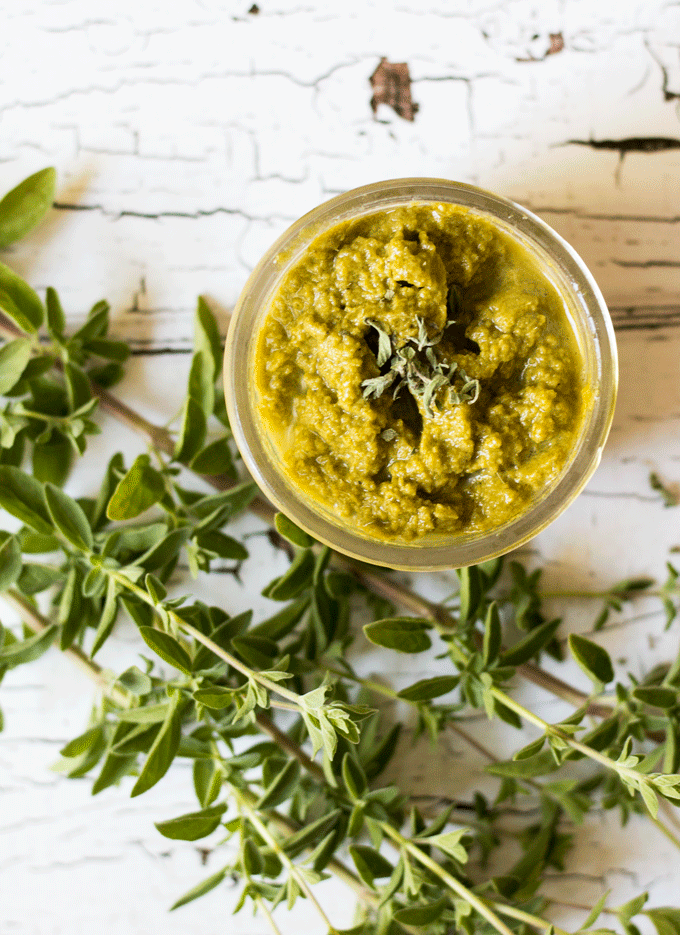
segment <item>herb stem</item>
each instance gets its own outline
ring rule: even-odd
[[[281,931],[278,927],[272,915],[263,899],[259,895],[254,899],[259,910],[261,911],[274,935],[282,935]]]
[[[179,629],[199,642],[232,667],[248,678],[257,682],[269,691],[289,700],[292,704],[292,710],[301,711],[300,696],[281,685],[268,679],[255,670],[251,669],[234,656],[225,650],[195,627],[185,621],[171,609],[165,608],[166,612],[172,618]],[[149,593],[137,585],[124,575],[114,569],[109,569],[102,566],[102,570],[118,583],[138,596],[158,613],[158,607]]]
[[[665,825],[656,817],[649,815],[648,817],[659,830],[674,846],[680,850],[680,838],[677,836]]]
[[[493,901],[494,908],[498,913],[523,922],[535,928],[541,929],[545,931],[552,931],[559,935],[569,935],[566,931],[543,919],[532,914],[516,908],[507,904]]]
[[[283,864],[287,867],[289,872],[296,880],[301,889],[310,901],[327,927],[329,935],[338,935],[337,930],[330,921],[323,908],[318,901],[304,876],[298,867],[288,856],[254,809],[240,791],[234,788],[234,795],[239,805],[247,815],[252,824],[261,836],[277,855]]]
[[[380,826],[384,833],[400,848],[406,851],[422,865],[426,867],[482,916],[502,935],[512,935],[511,931],[488,905],[410,840],[402,835],[399,831],[386,822],[380,822]]]
[[[130,704],[130,696],[126,691],[115,686],[107,676],[103,668],[97,663],[91,659],[77,646],[72,646],[62,652],[96,683],[102,692],[122,707],[128,708]],[[20,612],[22,619],[31,630],[36,633],[44,632],[50,625],[49,621],[17,590],[11,588],[3,593],[3,597]],[[54,645],[59,646],[57,639]]]

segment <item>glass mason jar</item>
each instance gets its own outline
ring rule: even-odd
[[[234,437],[248,470],[270,502],[316,539],[353,558],[388,567],[412,571],[460,567],[485,561],[523,544],[549,525],[577,496],[598,465],[613,417],[617,385],[617,354],[612,324],[603,297],[587,268],[572,248],[537,216],[508,200],[466,184],[432,178],[407,178],[380,182],[357,188],[325,202],[294,223],[266,252],[248,279],[233,313],[226,344],[224,374],[227,407]],[[443,535],[429,534],[412,541],[386,541],[366,534],[299,489],[283,469],[270,433],[258,414],[254,361],[258,335],[272,299],[285,276],[315,239],[340,223],[413,203],[445,203],[460,206],[490,221],[527,250],[563,301],[583,363],[582,382],[588,402],[568,460],[556,479],[517,516],[489,531]]]

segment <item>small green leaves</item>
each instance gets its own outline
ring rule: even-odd
[[[212,833],[220,824],[221,818],[226,809],[226,804],[219,804],[197,812],[189,813],[167,821],[155,823],[155,827],[164,837],[176,840],[194,841],[205,837]]]
[[[55,527],[74,547],[83,551],[91,551],[93,546],[93,536],[91,528],[84,512],[77,502],[55,485],[48,483],[45,487],[45,497],[50,514]]]
[[[16,641],[5,646],[0,653],[0,667],[11,668],[34,661],[44,654],[51,645],[57,634],[58,629],[56,625],[51,625],[45,630],[21,641]]]
[[[269,809],[278,806],[292,795],[298,783],[300,775],[300,763],[296,760],[289,760],[273,779],[265,789],[256,806],[259,809]]]
[[[222,353],[221,340],[216,320],[205,299],[202,296],[198,298],[195,323],[195,336],[194,343],[196,351],[202,351],[210,355],[213,366],[213,381],[222,371]]]
[[[159,501],[165,492],[165,484],[162,476],[150,463],[150,456],[143,454],[138,456],[129,470],[118,483],[108,504],[106,514],[110,520],[123,520],[137,517]]]
[[[0,530],[0,592],[6,590],[14,584],[20,576],[22,569],[22,557],[20,544],[16,537],[4,531]]]
[[[647,705],[659,708],[666,710],[670,710],[678,704],[678,692],[672,689],[660,686],[640,686],[633,690],[633,697]]]
[[[32,342],[28,339],[20,338],[9,342],[0,348],[0,395],[4,395],[13,388],[20,378],[31,357],[32,351]]]
[[[21,330],[30,334],[35,334],[43,322],[45,313],[42,303],[35,291],[16,274],[0,262],[0,310],[6,313]]]
[[[437,921],[445,910],[447,906],[447,898],[443,896],[437,900],[430,903],[397,910],[394,914],[395,920],[401,924],[419,927],[423,927],[431,924]]]
[[[275,516],[275,527],[280,534],[294,545],[304,549],[312,546],[315,540],[295,524],[284,514],[279,512]]]
[[[460,830],[438,834],[422,838],[423,842],[436,847],[444,853],[452,857],[460,863],[465,864],[468,859],[467,851],[461,842],[464,837],[470,833],[468,829],[460,829]]]
[[[459,580],[459,621],[464,624],[474,619],[482,596],[482,581],[481,574],[477,566],[472,566],[456,569]]]
[[[169,768],[178,750],[181,733],[180,720],[178,712],[178,706],[179,696],[175,695],[168,708],[166,716],[151,748],[137,780],[131,792],[131,796],[134,797],[146,791],[158,782],[165,774]]]
[[[502,653],[499,661],[501,666],[517,666],[529,661],[537,653],[548,644],[555,634],[562,620],[557,619],[548,621],[532,629],[523,639],[519,641],[511,648]]]
[[[173,455],[174,459],[181,462],[189,462],[202,448],[205,440],[207,428],[206,415],[200,403],[193,397],[189,395],[184,405],[181,418],[181,427]]]
[[[455,676],[439,676],[422,680],[398,692],[398,697],[411,702],[419,702],[428,701],[451,692],[458,684],[460,680]]]
[[[574,659],[594,683],[606,685],[613,680],[614,676],[613,666],[608,653],[597,644],[577,634],[571,633],[569,637],[569,646]]]
[[[192,670],[191,660],[187,652],[175,638],[165,632],[146,626],[139,626],[140,634],[149,647],[166,662],[178,669],[186,675],[190,675]]]
[[[372,889],[375,885],[375,879],[390,877],[394,870],[394,866],[377,850],[366,845],[350,845],[349,850],[350,855],[359,874],[364,883]]]
[[[0,249],[3,249],[22,238],[40,222],[52,205],[54,198],[56,179],[56,170],[50,167],[39,171],[25,179],[3,197],[0,201]]]
[[[227,870],[224,869],[212,875],[190,890],[170,907],[170,912],[193,901],[194,900],[203,896],[219,885],[226,878]]]
[[[55,530],[45,502],[42,485],[30,475],[13,466],[5,465],[0,465],[0,506],[4,507],[7,511],[37,532],[44,535],[51,535]]]
[[[680,909],[669,907],[660,907],[655,909],[645,910],[643,914],[647,916],[652,922],[657,931],[658,935],[680,935]]]
[[[388,618],[365,625],[363,629],[368,640],[376,645],[396,650],[403,653],[420,653],[430,648],[432,642],[426,631],[432,628],[431,622],[423,618],[409,617],[398,617],[394,618]]]

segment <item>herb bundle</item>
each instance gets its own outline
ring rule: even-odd
[[[255,486],[238,472],[220,384],[220,335],[207,303],[199,299],[186,400],[175,432],[151,425],[106,390],[121,376],[130,347],[108,337],[108,305],[99,302],[71,336],[57,294],[48,288],[44,301],[9,268],[0,264],[0,301],[7,340],[0,349],[0,505],[21,524],[17,531],[0,531],[0,591],[25,621],[23,631],[0,630],[0,675],[57,647],[91,676],[102,692],[85,731],[62,748],[60,770],[70,777],[92,776],[93,794],[119,783],[135,797],[154,787],[178,758],[191,760],[198,810],[157,824],[159,833],[173,840],[199,841],[218,830],[231,841],[224,864],[174,903],[178,908],[236,877],[242,886],[236,911],[250,903],[279,933],[279,905],[306,899],[316,908],[320,932],[339,933],[314,890],[318,882],[334,874],[357,895],[356,924],[348,931],[379,935],[556,931],[541,885],[548,868],[562,868],[577,828],[594,809],[617,809],[623,821],[639,812],[680,849],[666,813],[680,802],[680,655],[639,681],[616,681],[611,657],[595,642],[572,633],[568,651],[594,683],[589,696],[543,671],[535,662],[544,651],[560,657],[559,624],[543,614],[540,571],[497,560],[457,571],[459,587],[451,601],[433,605],[380,570],[369,570],[329,551],[257,498]],[[477,709],[515,729],[530,723],[539,736],[504,762],[488,752],[488,772],[499,780],[496,796],[450,801],[433,814],[385,778],[405,723],[437,745],[451,732],[467,738],[461,717]],[[178,564],[182,557],[195,578],[220,559],[247,561],[247,548],[224,530],[246,508],[272,523],[291,557],[288,569],[262,589],[279,609],[265,621],[196,600],[184,591]],[[148,438],[149,451],[128,464],[122,452],[110,458],[96,496],[73,499],[61,487],[72,458],[84,456],[100,407],[134,426]],[[400,689],[361,675],[353,660],[366,640],[386,653],[419,654],[436,649],[449,670]],[[29,178],[0,202],[0,245],[5,246],[32,229],[53,202],[54,172],[47,170]],[[592,628],[597,631],[624,603],[645,594],[660,600],[670,627],[680,604],[678,573],[670,563],[665,583],[633,578],[592,597],[603,603]],[[646,914],[661,935],[680,933],[680,908],[646,908],[646,893],[621,906],[609,907],[600,899],[577,931],[602,935],[612,929],[593,927],[605,911],[626,935],[638,935],[633,918]],[[106,673],[95,659],[123,613],[139,628],[139,649],[154,660],[135,659],[123,673]],[[553,725],[514,698],[514,680],[528,678],[572,704],[574,714]],[[449,382],[422,324],[417,344],[433,368],[418,388],[428,410],[441,383],[424,398],[437,375]],[[518,799],[531,803],[515,843],[520,852],[509,860],[500,844],[508,837],[507,810]],[[384,331],[379,333],[379,367],[398,355]],[[417,348],[399,376],[409,384]],[[513,626],[524,635],[506,647]]]
[[[434,418],[433,407],[441,390],[446,389],[448,402],[458,404],[464,402],[475,403],[481,390],[479,380],[469,378],[465,372],[457,363],[439,360],[433,347],[441,342],[443,331],[430,338],[423,318],[417,317],[418,331],[417,337],[397,347],[396,338],[388,334],[375,320],[367,319],[366,323],[377,332],[379,341],[376,359],[377,366],[386,370],[379,376],[362,381],[363,395],[367,398],[379,398],[389,387],[394,387],[392,396],[395,400],[405,386],[413,397],[421,399],[427,418]],[[460,378],[458,391],[454,386],[454,378]]]

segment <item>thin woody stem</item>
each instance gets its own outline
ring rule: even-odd
[[[290,873],[296,880],[301,889],[314,906],[322,920],[327,926],[329,933],[337,933],[337,929],[331,923],[323,908],[318,901],[304,876],[296,865],[287,855],[277,840],[273,836],[250,803],[240,794],[238,790],[234,789],[235,798],[247,815],[249,820],[264,840],[274,851]]]
[[[107,676],[103,668],[90,658],[77,646],[72,646],[62,652],[84,672],[88,677],[92,679],[105,694],[122,707],[129,707],[130,697],[126,691],[115,686]],[[19,592],[11,588],[4,592],[3,597],[18,610],[23,620],[30,629],[37,633],[43,632],[49,628],[50,622],[32,606],[30,602]],[[55,645],[59,646],[56,640]]]

